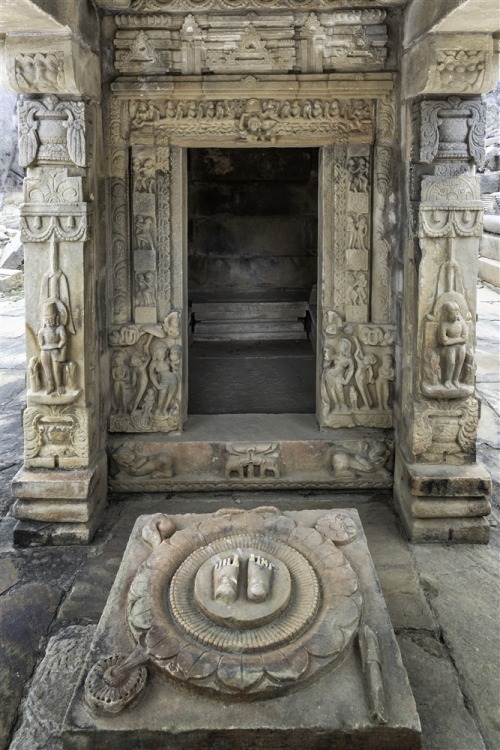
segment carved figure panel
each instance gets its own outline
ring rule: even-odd
[[[114,432],[167,432],[180,429],[181,425],[180,409],[182,376],[182,354],[180,324],[180,313],[172,310],[161,324],[130,325],[113,331],[110,335],[110,343],[112,347],[111,366],[113,401],[113,410],[110,420],[110,430]]]
[[[391,394],[391,384],[395,376],[393,356],[394,328],[342,322],[340,316],[332,310],[326,310],[324,316],[323,369],[321,379],[321,419],[324,426],[333,427],[361,425],[383,427],[391,426],[392,420],[390,412]]]
[[[302,99],[250,99],[200,100],[193,99],[183,100],[139,100],[130,102],[130,133],[132,141],[138,138],[153,138],[153,134],[162,133],[165,138],[180,145],[189,144],[193,141],[217,143],[231,141],[244,145],[249,144],[272,145],[290,138],[308,143],[322,141],[329,142],[366,142],[371,140],[373,128],[372,100]]]
[[[422,335],[422,392],[427,397],[444,399],[465,398],[473,394],[475,369],[474,360],[474,324],[472,312],[468,304],[461,266],[457,259],[461,242],[471,237],[477,237],[481,231],[483,210],[475,178],[464,174],[454,178],[444,179],[437,177],[425,179],[423,186],[420,213],[420,237],[423,248],[436,255],[436,251],[431,249],[430,243],[440,241],[444,246],[444,260],[436,267],[429,268],[429,273],[437,273],[433,303],[425,316]]]

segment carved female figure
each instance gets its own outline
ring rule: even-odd
[[[438,340],[443,349],[442,368],[443,384],[445,388],[460,388],[460,376],[464,363],[466,355],[467,327],[460,311],[458,303],[452,301],[444,304],[442,308],[438,330]]]
[[[371,353],[365,354],[364,355],[359,344],[357,341],[355,356],[357,366],[355,374],[355,381],[363,402],[363,408],[369,410],[372,405],[372,400],[368,385],[375,383],[373,367],[377,362],[377,356]]]
[[[379,409],[387,410],[391,407],[389,405],[390,397],[390,382],[394,380],[395,374],[393,363],[392,354],[387,353],[382,356],[382,361],[378,373],[376,384],[376,390]]]
[[[149,372],[150,380],[158,391],[158,397],[157,406],[155,412],[155,416],[166,416],[173,402],[177,393],[179,383],[178,376],[171,371],[170,365],[168,359],[168,346],[158,346],[154,352],[149,368]]]
[[[146,344],[144,352],[134,352],[131,357],[130,362],[132,370],[132,384],[135,389],[135,395],[131,410],[132,413],[137,410],[148,385],[148,374],[147,369],[150,359]]]
[[[125,352],[119,350],[114,353],[112,363],[113,394],[115,410],[119,414],[123,414],[127,413],[128,389],[130,378],[130,371],[127,362],[127,357]]]
[[[332,409],[344,412],[349,411],[345,401],[344,386],[348,385],[354,373],[354,363],[352,355],[352,345],[348,338],[341,338],[337,345],[336,351],[330,360],[330,349],[325,348],[325,361],[327,364],[324,374],[324,381],[325,389],[331,405]]]

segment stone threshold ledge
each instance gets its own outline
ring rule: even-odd
[[[110,459],[110,490],[121,492],[152,492],[279,489],[386,489],[392,487],[392,434],[389,430],[361,428],[318,431],[315,415],[299,414],[234,414],[232,415],[190,416],[183,434],[114,434],[107,439]]]

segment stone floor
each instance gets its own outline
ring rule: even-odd
[[[392,508],[390,493],[353,494],[335,493],[266,493],[265,502],[286,509],[342,507],[356,507],[360,513],[422,721],[424,750],[498,750],[500,746],[500,718],[498,698],[500,691],[500,601],[498,585],[500,538],[499,458],[500,454],[499,349],[500,294],[481,286],[478,291],[477,389],[483,401],[479,433],[479,455],[493,476],[494,486],[491,544],[485,546],[413,545],[405,541]],[[22,462],[20,412],[24,402],[23,301],[7,296],[0,299],[0,428],[2,450],[0,464],[0,750],[60,750],[56,730],[63,713],[68,688],[61,675],[71,676],[78,669],[107,597],[136,516],[146,512],[208,512],[221,506],[250,507],[262,504],[262,493],[191,494],[164,496],[146,495],[113,497],[93,544],[85,547],[14,549],[11,542],[14,520],[10,515],[10,481]]]

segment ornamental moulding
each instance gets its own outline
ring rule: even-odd
[[[356,0],[96,0],[97,5],[106,10],[115,11],[154,12],[181,10],[189,9],[195,11],[216,9],[231,10],[269,10],[270,8],[288,10],[292,9],[303,10],[316,10],[338,8],[344,9],[349,6],[358,7]],[[371,6],[375,5],[387,7],[404,5],[408,0],[367,0],[366,5]]]

